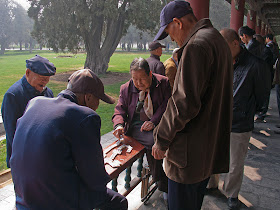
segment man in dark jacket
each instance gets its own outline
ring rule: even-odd
[[[23,115],[24,111],[29,100],[35,97],[40,96],[53,97],[53,92],[46,86],[49,81],[50,77],[55,74],[56,70],[55,66],[47,59],[38,55],[26,61],[26,71],[25,75],[21,79],[11,86],[5,94],[3,100],[1,109],[4,126],[5,128],[7,145],[6,143],[7,155],[6,159],[8,168],[11,167],[9,163],[12,151],[12,146],[14,135],[16,128],[17,119]]]
[[[17,209],[91,209],[95,208],[108,209],[127,209],[127,200],[118,193],[106,188],[109,177],[105,170],[103,156],[102,148],[100,144],[100,131],[101,121],[98,115],[95,111],[99,105],[99,99],[111,104],[114,103],[114,99],[104,93],[104,87],[100,79],[90,69],[78,70],[70,76],[68,85],[66,90],[62,91],[56,98],[36,97],[30,101],[23,116],[19,119],[14,139],[12,156],[10,161],[13,180],[15,187]]]
[[[256,111],[260,109],[263,103],[265,91],[263,79],[259,73],[265,64],[262,60],[254,56],[245,48],[240,45],[240,40],[237,33],[232,29],[223,29],[221,33],[227,42],[230,48],[232,53],[234,69],[233,90],[233,115],[231,136],[230,143],[230,168],[228,173],[226,174],[223,189],[228,199],[228,204],[230,208],[235,208],[238,204],[238,194],[240,190],[243,178],[244,162],[247,152],[250,138],[254,125],[254,116]]]
[[[258,57],[261,57],[262,49],[261,45],[253,36],[255,33],[255,31],[249,27],[247,26],[243,26],[239,28],[238,32],[241,40],[245,45],[248,51],[254,55]]]
[[[209,19],[202,19],[198,21],[194,14],[188,2],[184,1],[172,1],[164,7],[160,15],[160,29],[154,40],[161,40],[168,36],[179,45],[178,56],[179,64],[175,79],[172,95],[168,102],[166,110],[154,132],[155,143],[152,149],[153,156],[157,159],[162,159],[166,156],[164,160],[164,170],[168,178],[168,204],[170,210],[185,209],[200,209],[203,201],[206,186],[211,175],[217,173],[224,173],[228,172],[229,162],[229,150],[232,109],[232,60],[230,50],[225,41],[218,31],[214,28]]]
[[[160,60],[160,56],[162,55],[162,48],[165,48],[165,46],[160,44],[159,42],[155,41],[150,43],[149,44],[149,50],[151,54],[149,58],[146,59],[149,64],[150,69],[152,72],[153,73],[159,74],[165,76],[165,68],[163,64]]]
[[[158,189],[164,192],[167,192],[167,178],[162,167],[162,161],[154,159],[151,154],[151,149],[154,144],[153,131],[154,127],[158,124],[162,116],[166,109],[167,102],[171,94],[170,86],[167,77],[152,73],[146,60],[142,58],[135,58],[131,64],[130,71],[132,79],[123,85],[121,86],[119,100],[115,108],[115,112],[112,119],[114,126],[114,135],[119,138],[121,134],[125,134],[130,135],[146,147],[147,151],[147,157],[149,165],[154,181],[158,181]]]

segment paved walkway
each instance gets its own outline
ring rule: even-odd
[[[270,108],[268,112],[267,122],[255,124],[255,128],[253,132],[249,147],[248,155],[245,164],[244,178],[239,198],[242,203],[239,209],[272,209],[270,210],[280,209],[280,181],[279,177],[280,173],[280,134],[274,134],[274,130],[277,130],[274,124],[280,124],[275,94],[275,90],[272,90],[270,102]],[[137,209],[142,210],[157,209],[162,210],[167,209],[164,205],[161,196],[161,192],[157,191],[155,193],[151,198],[149,202],[145,205],[140,201],[141,185],[138,185],[127,197],[129,204],[129,209],[132,210]],[[220,210],[227,209],[226,198],[221,192],[217,192],[205,196],[202,208],[204,210]],[[14,209],[15,197],[14,199],[13,184],[0,189],[0,210],[9,210]],[[115,140],[111,132],[102,136],[101,141],[102,146],[105,147]],[[124,185],[124,173],[122,173],[119,178],[119,189]],[[137,165],[134,164],[132,168],[132,173],[135,177]],[[221,189],[223,181],[223,176],[222,176],[219,184]],[[110,187],[110,182],[107,186]]]

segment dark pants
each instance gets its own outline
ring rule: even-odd
[[[157,181],[159,190],[164,192],[168,192],[168,179],[164,171],[163,170],[162,164],[163,160],[156,160],[152,155],[152,146],[154,145],[153,130],[151,131],[144,131],[142,132],[140,131],[141,125],[134,125],[130,132],[132,137],[136,139],[137,141],[143,145],[144,145],[147,150],[147,159],[152,176],[154,181]]]
[[[275,85],[276,89],[277,103],[278,107],[279,116],[280,118],[280,85],[278,84]]]
[[[127,210],[128,208],[128,203],[126,198],[118,193],[112,190],[107,188],[107,194],[106,198],[102,204],[98,205],[97,209],[106,210]]]
[[[209,178],[206,179],[198,183],[192,184],[184,184],[178,183],[169,179],[168,180],[168,204],[169,210],[197,210],[201,209],[202,204]]]

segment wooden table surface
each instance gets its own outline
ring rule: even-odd
[[[111,167],[109,164],[105,164],[105,168],[111,179],[112,179],[116,178],[119,174],[129,166],[133,164],[133,162],[137,160],[143,153],[144,155],[145,150],[144,146],[137,141],[131,137],[127,136],[124,136],[125,140],[125,143],[133,147],[132,151],[129,153],[125,152],[128,150],[125,148],[123,149],[121,154],[116,156],[117,157],[113,160],[117,160],[121,162],[121,166],[116,168]],[[116,147],[109,152],[108,152],[106,157],[110,157],[114,149],[118,148]],[[105,149],[116,142],[117,140],[105,148],[103,149]]]

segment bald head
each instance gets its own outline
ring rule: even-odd
[[[231,51],[231,52],[233,59],[233,63],[235,63],[235,60],[237,56],[240,52],[241,51],[240,44],[240,40],[239,36],[235,30],[227,28],[220,30],[221,35],[223,36],[227,43]]]
[[[235,40],[238,40],[236,41],[240,42],[240,38],[238,34],[235,30],[229,28],[225,28],[220,31],[221,34],[227,42],[231,43],[232,42]]]

